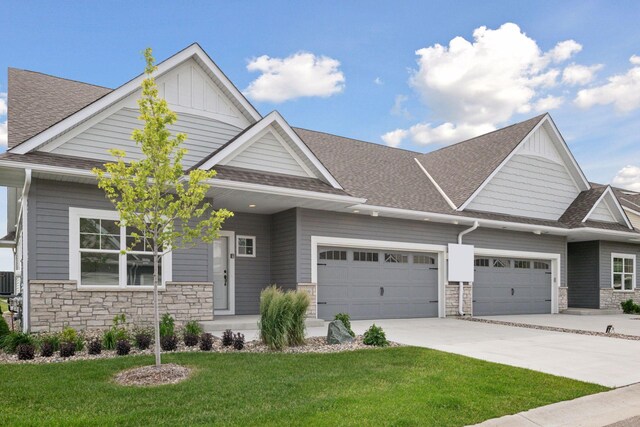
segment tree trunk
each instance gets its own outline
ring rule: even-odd
[[[154,244],[153,258],[154,260],[153,287],[154,321],[155,343],[155,363],[156,367],[161,367],[160,335],[159,315],[158,298],[158,270],[159,258],[158,249],[156,244]]]

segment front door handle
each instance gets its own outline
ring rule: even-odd
[[[224,270],[224,285],[226,288],[227,284],[227,270]]]
[[[380,296],[384,296],[384,287],[380,287]]]

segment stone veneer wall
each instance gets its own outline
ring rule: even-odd
[[[566,287],[559,287],[558,292],[558,312],[562,312],[562,311],[567,309],[568,307],[568,288]]]
[[[79,289],[75,281],[55,280],[57,281],[33,280],[30,284],[30,308],[31,330],[35,332],[44,331],[58,331],[67,326],[82,329],[101,329],[111,326],[115,315],[123,313],[127,316],[127,321],[135,325],[149,325],[153,323],[153,291],[144,289],[107,290]],[[178,325],[190,320],[204,321],[213,319],[213,284],[205,282],[167,282],[165,289],[159,290],[159,314],[170,313],[175,319]]]
[[[307,311],[307,318],[317,318],[317,284],[313,283],[297,283],[297,290],[304,291],[308,293],[310,297],[311,302]]]
[[[633,299],[636,303],[640,302],[640,290],[637,289],[633,291],[614,291],[611,287],[606,289],[600,289],[600,309],[616,309],[621,311],[621,303],[629,299]]]
[[[445,314],[447,317],[452,316],[459,316],[458,310],[459,306],[459,285],[453,283],[445,285]],[[472,315],[472,300],[473,286],[465,283],[463,293],[463,307],[465,316]]]

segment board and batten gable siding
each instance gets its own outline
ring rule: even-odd
[[[143,155],[130,137],[133,129],[143,127],[138,117],[139,112],[131,108],[123,108],[56,148],[51,152],[58,154],[89,158],[108,161],[114,159],[108,150],[113,149],[120,149],[126,152],[128,158],[139,160]],[[176,123],[168,127],[172,134],[184,133],[188,136],[182,146],[188,150],[183,159],[183,165],[187,168],[192,166],[240,133],[241,129],[232,125],[210,118],[191,114],[180,113]]]
[[[635,279],[635,287],[640,289],[640,244],[633,244],[620,242],[600,241],[600,288],[612,288],[612,265],[611,254],[616,253],[634,255],[636,256]]]
[[[298,265],[297,272],[298,282],[309,282],[311,278],[311,236],[323,236],[352,238],[368,240],[377,240],[444,245],[457,242],[458,233],[468,227],[456,225],[398,219],[304,209],[299,209],[298,222],[299,235],[298,246]],[[464,236],[463,244],[472,244],[479,248],[552,253],[561,255],[561,284],[566,284],[566,238],[559,236],[541,235],[539,236],[529,233],[481,228]]]
[[[226,165],[248,169],[299,176],[308,177],[309,175],[273,134],[269,131],[259,139],[235,156],[229,161],[223,163]]]
[[[297,231],[297,213],[296,209],[289,209],[272,215],[271,233],[272,238],[271,243],[271,283],[286,289],[295,289],[297,284],[296,275]]]
[[[29,219],[28,223],[29,247],[29,280],[69,280],[69,207],[105,210],[114,210],[113,206],[105,197],[103,191],[92,185],[38,179],[34,179],[31,186],[29,198]],[[173,253],[173,281],[182,282],[204,282],[211,281],[212,275],[209,261],[212,251],[207,244],[201,243],[186,249],[176,249]]]
[[[600,241],[587,241],[585,242],[572,242],[568,243],[567,269],[568,273],[568,306],[580,308],[600,308],[600,302],[599,284],[600,278]]]

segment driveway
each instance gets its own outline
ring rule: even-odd
[[[362,334],[373,322],[382,327],[386,332],[388,339],[405,344],[435,349],[499,363],[536,370],[547,373],[612,387],[618,387],[640,382],[640,341],[565,333],[465,321],[450,318],[446,319],[432,318],[428,319],[413,319],[366,321],[352,321],[352,328],[358,334]],[[553,321],[560,321],[566,317],[568,322],[578,322],[574,318],[583,317],[582,322],[600,322],[605,319],[590,320],[589,317],[605,317],[603,316],[581,316],[555,315]],[[310,335],[321,335],[326,333],[326,328],[312,328],[308,331]],[[520,316],[508,316],[512,322]]]

